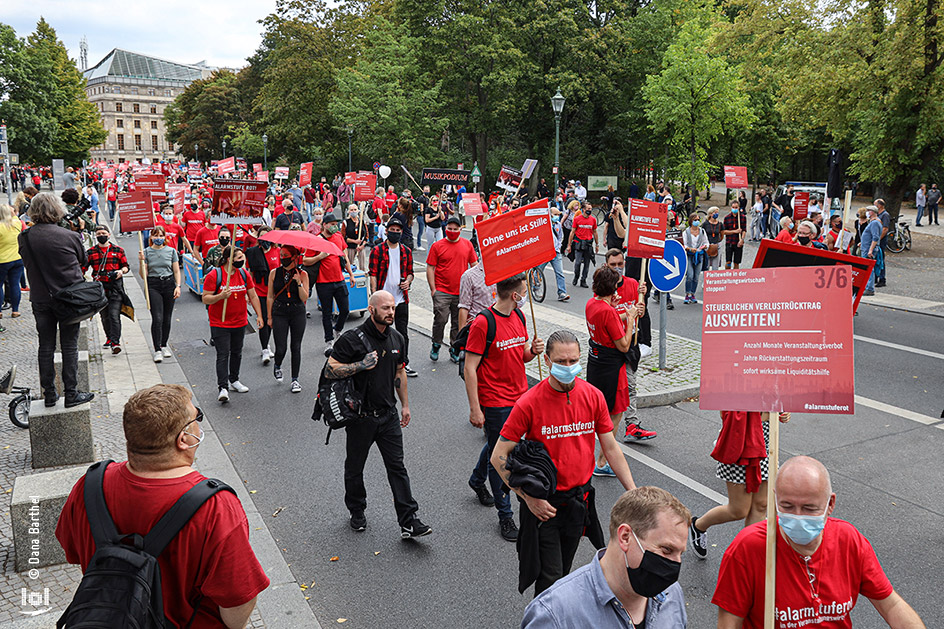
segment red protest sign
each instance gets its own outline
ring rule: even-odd
[[[287,179],[289,176],[289,167],[275,167],[275,178],[280,179]]]
[[[637,199],[630,199],[626,247],[626,255],[632,257],[663,259],[664,253],[668,211],[668,206],[650,201]]]
[[[139,191],[150,192],[153,196],[153,200],[159,202],[166,199],[165,186],[165,176],[157,174],[135,174],[134,178],[135,190]]]
[[[354,184],[356,179],[356,173],[352,172],[346,172],[344,178],[344,183],[349,186]]]
[[[121,231],[127,232],[149,230],[155,226],[152,202],[150,193],[139,191],[122,193],[117,196]]]
[[[837,252],[833,252],[817,248],[785,243],[765,238],[761,243],[752,268],[848,265],[851,269],[852,276],[853,312],[857,309],[860,299],[875,265],[875,260]]]
[[[810,194],[808,191],[799,191],[795,193],[793,201],[793,219],[799,221],[808,218]]]
[[[476,216],[484,214],[481,197],[479,193],[467,193],[462,194],[463,213],[468,216]]]
[[[263,214],[267,186],[266,182],[250,180],[220,180],[215,183],[213,191],[213,198],[210,216],[210,223],[264,224]]]
[[[263,164],[259,163],[253,163],[252,168],[253,166],[253,172],[255,173],[262,172],[263,168]]]
[[[174,209],[174,214],[181,214],[184,210],[186,192],[190,190],[190,186],[186,184],[170,184],[168,187],[168,194]]]
[[[306,163],[302,163],[300,167],[299,176],[299,185],[302,186],[310,185],[312,180],[312,174],[313,162]]]
[[[108,180],[112,180],[116,178],[116,173],[114,168],[107,168],[103,170],[103,179]]]
[[[748,184],[747,167],[727,166],[723,166],[726,188],[733,189],[747,188]]]
[[[481,262],[485,271],[485,282],[490,285],[544,263],[553,259],[557,253],[555,249],[549,211],[545,201],[545,207],[522,208],[484,220],[476,224],[476,231],[481,253]]]
[[[219,175],[229,174],[227,173],[235,172],[236,168],[236,157],[230,157],[225,159],[224,159],[217,162],[217,171]]]
[[[700,394],[700,409],[744,411],[769,411],[853,414],[855,395],[852,314],[851,276],[849,266],[776,268],[707,272],[705,276]]]
[[[377,186],[377,175],[372,173],[362,172],[358,172],[355,177],[355,181],[354,202],[365,202],[373,200],[375,191]]]
[[[259,171],[255,173],[255,177],[257,181],[259,181],[268,182],[269,172],[270,171]]]

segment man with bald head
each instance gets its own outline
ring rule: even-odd
[[[394,295],[381,289],[370,296],[368,307],[369,317],[357,328],[344,332],[335,343],[325,369],[325,377],[332,379],[353,378],[356,389],[364,393],[363,416],[346,427],[346,454],[344,475],[345,503],[351,514],[350,527],[358,533],[366,529],[366,490],[363,477],[363,471],[371,446],[376,443],[384,462],[403,539],[427,535],[433,531],[416,516],[418,506],[412,495],[409,478],[403,460],[402,429],[411,422],[405,367],[405,340],[393,326],[396,306]],[[398,415],[396,405],[398,396],[402,409]]]
[[[866,596],[891,629],[916,629],[926,627],[916,613],[893,589],[867,539],[850,523],[830,516],[836,505],[829,474],[824,465],[811,457],[797,456],[786,461],[779,470],[775,484],[778,527],[776,573],[775,628],[807,627],[852,628],[850,613],[860,595]],[[719,607],[718,629],[763,628],[764,621],[766,522],[762,521],[743,529],[724,553],[712,603]]]

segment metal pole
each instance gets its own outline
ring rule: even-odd
[[[667,343],[666,332],[667,305],[669,292],[663,292],[660,296],[660,319],[659,342],[659,369],[663,371],[666,367],[666,354],[667,350],[666,345]]]
[[[349,165],[348,172],[352,172],[352,136],[353,132],[352,129],[348,128],[349,146]]]
[[[559,186],[559,131],[561,115],[559,114],[555,114],[555,125],[556,129],[555,136],[555,185],[553,194],[555,199]]]
[[[264,170],[268,171],[267,164],[267,136],[264,136]]]
[[[4,173],[4,182],[7,192],[8,204],[12,207],[13,203],[12,188],[12,184],[10,174],[11,163],[10,162],[7,138],[7,129],[6,125],[0,125],[0,154],[2,154]]]

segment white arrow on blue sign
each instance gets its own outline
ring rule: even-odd
[[[654,287],[663,292],[669,292],[678,287],[685,278],[688,262],[684,247],[677,240],[665,240],[665,249],[663,259],[651,259],[648,268],[649,276]]]

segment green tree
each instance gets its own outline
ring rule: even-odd
[[[687,179],[693,199],[697,190],[707,185],[709,164],[706,158],[710,143],[727,130],[728,133],[749,127],[756,119],[750,109],[739,76],[723,57],[712,54],[708,49],[710,38],[710,28],[704,19],[692,19],[684,24],[677,38],[666,50],[660,74],[651,76],[647,79],[643,92],[647,106],[646,111],[653,130],[670,138],[672,146],[678,152],[676,160],[671,164],[670,172]]]
[[[195,159],[197,155],[193,148],[195,144],[199,146],[198,153],[205,160],[222,158],[222,140],[240,123],[241,104],[236,75],[228,70],[218,70],[207,78],[192,82],[166,109],[164,114],[167,140],[180,146],[180,153],[187,159]]]

